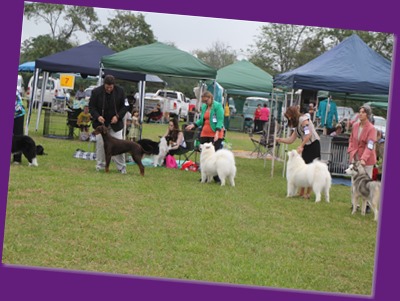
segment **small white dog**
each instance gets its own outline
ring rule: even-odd
[[[214,146],[211,142],[209,143],[205,143],[200,146],[201,151],[200,158],[201,182],[205,184],[206,180],[210,183],[214,176],[218,175],[221,181],[221,186],[225,186],[226,179],[229,179],[231,186],[235,186],[234,179],[236,175],[236,169],[234,156],[232,152],[226,149],[221,149],[216,152]]]
[[[316,196],[315,202],[321,202],[321,192],[325,192],[325,198],[326,202],[329,202],[329,193],[331,185],[331,176],[329,172],[327,164],[324,163],[316,159],[311,164],[306,164],[302,157],[296,150],[291,150],[288,154],[287,173],[286,171],[287,183],[287,197],[291,197],[297,195],[297,189],[301,187],[311,187]]]
[[[159,153],[153,157],[153,163],[154,167],[158,166],[162,166],[164,160],[166,156],[169,151],[169,147],[165,138],[166,137],[161,137],[159,144]]]

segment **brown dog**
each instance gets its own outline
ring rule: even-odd
[[[144,149],[137,143],[132,141],[125,140],[121,140],[111,136],[108,132],[107,126],[101,125],[94,130],[93,134],[98,135],[96,134],[101,134],[104,142],[104,146],[105,154],[106,161],[105,172],[109,172],[109,166],[111,161],[111,157],[117,155],[125,153],[130,153],[134,161],[139,167],[141,176],[144,176],[144,167],[141,161],[142,157],[146,153]]]

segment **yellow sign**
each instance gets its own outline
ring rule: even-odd
[[[74,89],[74,87],[75,75],[71,74],[60,74],[60,82],[61,88]]]

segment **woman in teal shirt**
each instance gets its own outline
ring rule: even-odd
[[[189,130],[201,126],[202,128],[199,139],[201,144],[208,142],[212,142],[214,144],[215,150],[222,148],[222,142],[224,138],[224,110],[222,104],[218,102],[214,101],[213,94],[207,91],[202,94],[202,102],[201,113],[200,118],[193,124],[189,125],[184,129]]]
[[[25,109],[23,105],[23,102],[19,93],[17,89],[16,94],[15,107],[14,116],[14,120],[13,135],[16,136],[22,136],[24,133],[24,123]],[[21,163],[22,153],[18,153],[13,155],[13,163],[15,164],[19,164]]]

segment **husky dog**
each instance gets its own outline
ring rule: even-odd
[[[229,179],[231,186],[235,186],[234,180],[236,173],[236,169],[234,156],[232,152],[226,149],[221,149],[216,152],[214,146],[211,142],[209,143],[205,143],[200,146],[201,153],[200,154],[200,159],[201,181],[203,183],[207,182],[210,183],[214,176],[218,175],[221,182],[221,186],[225,186],[226,179]]]
[[[361,164],[359,160],[349,166],[345,171],[347,174],[352,176],[352,203],[353,207],[352,214],[356,213],[358,202],[358,200],[361,196],[362,200],[361,214],[365,216],[367,201],[374,213],[374,220],[377,221],[378,217],[380,196],[381,188],[381,183],[377,181],[372,180],[365,170],[365,168]]]
[[[311,187],[316,196],[315,202],[321,202],[321,192],[325,192],[325,198],[326,202],[329,202],[329,193],[331,185],[331,176],[326,164],[316,159],[311,164],[306,164],[304,160],[296,150],[293,150],[288,153],[287,174],[286,172],[287,182],[287,197],[291,197],[297,195],[297,189],[301,187]]]

